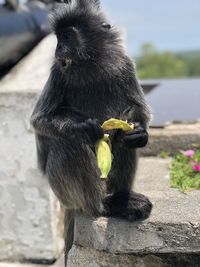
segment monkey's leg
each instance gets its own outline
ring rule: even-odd
[[[130,221],[143,220],[149,217],[152,207],[152,205],[148,198],[141,194],[136,193],[132,191],[133,182],[136,170],[137,164],[137,159],[136,150],[131,150],[123,146],[118,146],[118,144],[113,144],[113,155],[114,157],[112,169],[107,183],[107,187],[109,195],[103,201],[105,209],[105,215],[110,216],[118,217],[126,219]]]
[[[74,214],[78,212],[89,215],[96,216],[100,215],[102,212],[102,196],[103,192],[100,178],[100,172],[97,166],[95,154],[89,146],[81,144],[77,141],[58,139],[52,139],[51,149],[48,157],[46,169],[50,184],[55,194],[65,207],[65,267],[67,264],[68,253],[73,244],[74,230]]]
[[[100,178],[100,172],[97,166],[96,158],[94,153],[88,145],[84,145],[75,140],[71,141],[71,140],[56,139],[52,139],[52,143],[50,152],[48,156],[47,165],[47,173],[51,187],[60,201],[62,202],[66,209],[71,210],[77,211],[89,215],[99,216],[102,207],[102,192],[103,194],[102,186]]]

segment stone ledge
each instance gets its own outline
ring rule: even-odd
[[[199,267],[200,256],[196,254],[166,254],[144,255],[135,255],[127,254],[123,255],[119,254],[111,254],[106,252],[98,251],[74,245],[70,252],[69,257],[68,263],[67,267],[75,267],[79,266],[84,267]]]
[[[162,151],[169,153],[170,155],[174,155],[176,153],[181,150],[186,150],[191,149],[193,145],[195,146],[199,146],[200,142],[200,123],[197,123],[193,124],[172,124],[160,129],[150,128],[149,133],[150,136],[148,145],[143,149],[140,150],[140,154],[143,156],[155,156],[159,155]]]
[[[104,218],[100,218],[96,220],[90,218],[80,217],[76,218],[75,240],[74,244],[85,248],[89,248],[114,254],[144,254],[167,253],[200,253],[200,224],[182,223],[177,224],[161,222],[152,223],[149,219],[145,222],[131,223],[121,220]]]
[[[112,255],[106,252],[95,251],[95,250],[82,247],[78,246],[73,246],[69,256],[68,265],[70,267],[75,267],[79,266],[84,267],[134,267],[158,267],[162,266],[164,267],[164,265],[157,265],[162,263],[160,259],[154,256],[148,256],[140,257],[133,255],[122,255],[112,254]]]
[[[86,267],[112,267],[116,266],[123,267],[151,267],[161,267],[168,266],[181,267],[185,266],[198,267],[197,262],[200,262],[200,215],[199,211],[200,195],[200,191],[194,191],[183,194],[176,189],[170,188],[169,173],[170,159],[165,160],[156,158],[141,158],[140,160],[136,183],[135,184],[135,190],[148,196],[154,205],[151,217],[147,220],[143,222],[130,223],[124,220],[120,220],[112,218],[100,218],[96,219],[80,216],[76,216],[75,233],[75,239],[73,248],[70,252],[68,266],[71,267],[79,266]],[[175,265],[168,263],[174,261],[178,263]],[[94,265],[88,265],[91,261]],[[190,259],[189,263],[187,262],[189,257]]]

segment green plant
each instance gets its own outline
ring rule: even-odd
[[[159,157],[164,159],[169,157],[170,155],[171,154],[167,151],[161,151],[158,156],[159,156]]]
[[[171,187],[175,188],[179,188],[182,192],[185,192],[191,189],[200,189],[200,151],[199,149],[197,150],[190,150],[183,152],[178,153],[174,158],[172,162],[171,171]]]

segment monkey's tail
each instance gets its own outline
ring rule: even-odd
[[[75,211],[73,210],[69,210],[65,209],[64,225],[64,229],[65,247],[65,266],[67,266],[68,254],[73,244],[74,238],[74,227]]]

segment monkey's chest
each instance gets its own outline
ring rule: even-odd
[[[120,117],[123,112],[127,107],[127,96],[122,92],[118,90],[119,91],[109,90],[110,89],[94,90],[96,89],[91,90],[87,89],[89,90],[74,90],[66,95],[67,99],[67,101],[70,105],[71,106],[86,114],[87,115],[92,118],[96,118],[103,122],[107,119],[112,117],[116,117],[116,118]]]

